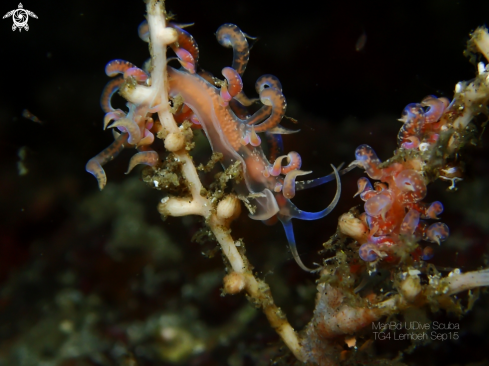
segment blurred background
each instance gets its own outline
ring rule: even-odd
[[[145,6],[142,1],[26,1],[21,4],[39,17],[28,19],[29,31],[12,31],[12,18],[0,20],[0,67],[2,71],[0,102],[0,365],[246,365],[289,364],[293,362],[259,310],[252,308],[243,295],[220,297],[224,268],[218,251],[211,259],[201,253],[213,253],[214,243],[199,244],[191,240],[203,223],[195,217],[161,220],[155,206],[163,194],[144,185],[138,170],[124,176],[132,151],[127,151],[105,166],[109,185],[100,193],[94,178],[83,169],[87,161],[112,142],[111,131],[102,131],[103,113],[99,105],[100,93],[109,79],[103,71],[106,63],[119,57],[140,66],[149,56],[147,45],[138,38],[137,27],[144,20]],[[231,51],[218,45],[214,33],[222,23],[236,23],[246,34],[256,37],[244,79],[245,91],[253,97],[256,78],[270,72],[280,79],[288,104],[287,114],[299,123],[283,122],[289,128],[301,128],[301,133],[284,137],[285,151],[299,151],[305,167],[317,177],[330,173],[330,165],[353,161],[355,148],[364,143],[371,145],[382,159],[388,159],[395,148],[400,115],[405,105],[420,101],[429,94],[451,98],[456,82],[473,79],[477,68],[463,55],[470,32],[489,20],[489,3],[480,1],[428,0],[419,5],[406,1],[299,1],[167,1],[167,10],[173,13],[177,22],[196,24],[188,29],[200,46],[200,67],[216,75],[232,61]],[[457,192],[447,192],[448,183],[439,181],[429,186],[428,201],[441,200],[446,208],[441,220],[450,226],[451,238],[435,251],[434,265],[470,271],[487,265],[489,233],[489,164],[486,132],[478,147],[465,152],[466,175]],[[256,272],[270,284],[276,300],[297,330],[309,321],[314,305],[315,277],[300,270],[290,255],[281,225],[265,226],[242,215],[233,226],[233,237],[243,239]],[[462,321],[440,312],[429,318],[460,323],[460,340],[434,343],[430,346],[445,352],[443,357],[420,346],[402,360],[409,365],[489,365],[485,344],[489,344],[489,297],[486,292]],[[342,178],[343,196],[331,216],[317,222],[295,222],[298,249],[305,264],[322,261],[318,251],[335,231],[338,216],[362,202],[353,198],[360,169]],[[301,209],[312,211],[327,207],[337,187],[333,184],[297,194],[293,202]],[[403,346],[379,342],[378,353],[394,359]],[[0,15],[17,8],[19,3],[7,0],[0,4]],[[204,144],[194,151],[205,156],[210,152]],[[39,121],[22,117],[25,108]],[[359,51],[358,42],[362,36],[366,42]]]

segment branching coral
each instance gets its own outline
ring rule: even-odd
[[[489,98],[488,72],[483,64],[479,66],[479,76],[471,83],[458,83],[453,101],[429,96],[420,103],[407,105],[401,119],[404,124],[398,136],[399,148],[393,157],[382,164],[371,147],[362,144],[356,151],[356,160],[346,169],[340,172],[333,166],[333,174],[312,180],[296,182],[296,177],[311,173],[300,170],[302,162],[298,153],[281,154],[280,135],[296,132],[279,126],[287,107],[280,83],[273,75],[263,75],[255,84],[260,99],[250,99],[243,92],[241,78],[249,58],[248,36],[231,24],[222,25],[217,32],[219,44],[233,49],[233,65],[222,70],[224,81],[198,70],[198,47],[193,37],[184,30],[185,25],[168,22],[163,2],[152,0],[147,3],[147,20],[139,28],[139,36],[150,44],[151,58],[142,69],[124,60],[112,60],[106,67],[107,75],[115,77],[104,89],[101,105],[105,112],[104,127],[117,128],[114,143],[87,163],[86,169],[97,178],[101,190],[107,182],[102,165],[113,159],[125,146],[139,149],[129,163],[128,173],[139,164],[149,165],[143,174],[145,183],[168,192],[157,207],[162,216],[198,215],[204,218],[207,227],[220,245],[228,272],[224,279],[224,293],[233,294],[245,291],[253,304],[262,308],[270,323],[299,361],[331,366],[350,355],[342,351],[342,343],[382,317],[398,314],[412,307],[430,306],[454,309],[458,307],[451,295],[489,284],[488,270],[462,274],[456,270],[444,277],[432,266],[426,264],[433,254],[432,246],[421,249],[419,241],[426,240],[439,244],[448,236],[448,226],[435,221],[444,209],[440,202],[424,203],[428,183],[438,178],[452,180],[452,187],[460,177],[457,154],[473,135],[470,122],[485,109]],[[334,259],[328,259],[320,270],[316,307],[313,318],[301,335],[295,332],[279,307],[275,305],[268,285],[253,274],[241,243],[231,236],[230,224],[239,216],[243,201],[251,218],[264,221],[277,219],[282,222],[292,253],[300,267],[311,272],[298,257],[291,219],[313,220],[324,217],[335,207],[341,192],[338,177],[355,167],[364,168],[371,179],[379,180],[373,186],[367,178],[360,179],[358,193],[365,202],[363,214],[353,211],[340,217],[338,251]],[[301,211],[291,202],[296,190],[311,188],[335,179],[338,185],[335,197],[328,207],[318,212]],[[372,294],[362,298],[361,274],[386,269],[394,280],[388,295]],[[207,165],[197,168],[189,152],[194,146],[192,129],[202,127],[215,153]],[[203,186],[198,170],[209,172],[218,161],[225,169],[210,187]],[[474,33],[471,50],[487,54],[487,31],[482,29]],[[118,91],[128,102],[128,112],[112,107],[111,96]],[[269,161],[261,148],[261,138],[257,133],[264,133],[271,142],[272,154]],[[173,49],[182,68],[171,68],[166,53],[168,47]],[[166,153],[162,162],[154,143],[155,137],[163,139]],[[245,107],[258,102],[259,108],[250,116]]]
[[[489,73],[482,61],[478,66],[479,74],[472,82],[461,82],[456,85],[454,99],[450,102],[444,98],[427,97],[419,104],[409,104],[404,110],[400,120],[403,124],[398,136],[399,148],[390,159],[382,163],[369,145],[360,145],[356,151],[356,160],[351,164],[364,169],[370,178],[377,180],[373,186],[367,178],[359,178],[357,195],[365,202],[363,214],[355,209],[339,218],[338,236],[326,243],[326,248],[340,247],[335,256],[327,261],[317,288],[318,292],[314,317],[306,328],[303,345],[307,360],[320,365],[334,365],[341,361],[369,358],[365,353],[344,350],[343,344],[355,344],[355,338],[382,318],[402,314],[409,309],[418,308],[428,305],[435,310],[443,308],[460,315],[464,312],[459,301],[453,295],[480,287],[489,285],[489,269],[463,273],[457,268],[444,276],[428,261],[437,253],[435,248],[420,243],[427,241],[440,245],[449,235],[448,226],[436,220],[443,210],[442,202],[424,203],[428,184],[439,178],[451,181],[450,190],[455,190],[455,183],[462,178],[461,155],[463,147],[477,140],[475,123],[480,114],[485,125],[487,118],[487,106],[489,99]],[[475,31],[469,44],[469,51],[487,55],[487,29],[480,28]],[[386,273],[389,279],[382,282],[381,292],[364,291],[370,280],[364,273]],[[356,345],[355,350],[366,350],[373,339],[364,336],[362,344]],[[473,301],[470,297],[468,309]]]
[[[272,131],[278,133],[291,133],[278,125],[284,114],[285,102],[278,80],[271,76],[263,76],[256,85],[263,105],[252,117],[238,119],[239,106],[233,111],[229,105],[233,97],[244,105],[252,102],[240,90],[240,76],[246,67],[248,47],[244,34],[235,25],[223,25],[218,32],[218,39],[223,45],[234,47],[233,68],[227,68],[223,73],[227,81],[217,81],[221,89],[214,87],[214,80],[207,75],[195,76],[195,67],[198,57],[198,49],[192,37],[178,25],[167,23],[163,3],[151,0],[147,5],[148,18],[139,29],[140,37],[149,42],[152,57],[146,72],[125,61],[115,60],[107,64],[106,71],[109,76],[122,75],[107,85],[102,96],[102,107],[107,113],[103,125],[118,128],[121,133],[112,145],[87,163],[87,170],[97,178],[101,190],[107,182],[102,165],[114,158],[126,144],[135,145],[140,151],[131,159],[128,172],[138,163],[156,167],[153,174],[147,174],[145,179],[155,186],[174,187],[177,194],[162,199],[157,209],[164,216],[198,215],[204,217],[209,228],[218,242],[226,259],[229,273],[224,279],[224,288],[229,294],[245,290],[254,304],[262,308],[270,323],[298,359],[302,359],[298,337],[282,312],[274,303],[268,285],[255,277],[243,251],[239,250],[230,234],[230,224],[239,214],[241,207],[239,199],[244,201],[253,218],[265,220],[277,214],[284,223],[292,245],[295,245],[289,219],[303,215],[326,216],[339,200],[339,188],[332,205],[318,213],[306,213],[299,210],[290,202],[295,190],[295,177],[306,173],[299,170],[300,158],[297,153],[289,156],[289,164],[281,167],[282,158],[277,159],[277,164],[271,165],[258,147],[261,141],[256,132]],[[216,194],[209,193],[202,183],[189,152],[192,134],[188,124],[178,125],[174,118],[203,126],[207,136],[226,167],[224,177],[234,181],[235,194],[224,194],[226,179],[217,184]],[[165,149],[169,152],[164,163],[160,164],[157,152],[150,148],[155,135],[164,139]],[[114,109],[109,99],[118,90],[128,102],[129,113]],[[173,48],[182,65],[182,71],[167,67],[166,50],[169,45]],[[335,178],[335,176],[328,176],[314,182],[320,184]],[[340,178],[335,168],[336,179]],[[301,187],[308,187],[306,182]]]

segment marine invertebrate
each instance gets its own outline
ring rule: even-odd
[[[276,144],[276,153],[281,154],[280,134],[293,132],[278,125],[285,113],[286,102],[278,78],[266,74],[258,80],[256,86],[262,105],[251,117],[245,114],[243,107],[255,102],[242,93],[241,76],[245,70],[249,55],[248,45],[245,34],[235,25],[225,24],[219,28],[216,35],[220,44],[233,49],[232,67],[223,68],[224,80],[213,79],[204,73],[198,74],[198,47],[193,37],[184,30],[182,25],[166,22],[164,9],[159,1],[150,1],[147,6],[148,18],[139,28],[140,38],[150,42],[152,58],[143,70],[126,61],[114,60],[107,65],[106,74],[117,77],[108,83],[102,94],[101,105],[105,112],[104,127],[118,128],[114,143],[87,163],[86,170],[97,178],[101,190],[106,185],[106,177],[102,166],[116,156],[125,146],[137,148],[139,152],[130,159],[128,172],[138,164],[155,166],[154,175],[158,169],[174,169],[166,176],[177,173],[184,183],[178,195],[171,195],[162,199],[157,209],[164,216],[200,215],[204,217],[228,260],[230,274],[226,276],[224,288],[232,294],[245,289],[255,303],[261,306],[272,324],[297,357],[301,358],[297,336],[279,309],[274,304],[267,285],[253,276],[244,254],[238,250],[230,234],[229,225],[240,213],[240,200],[245,202],[251,219],[267,220],[275,216],[283,223],[294,257],[302,268],[308,270],[302,263],[295,248],[291,218],[311,220],[324,217],[335,207],[340,195],[339,173],[333,166],[333,174],[307,182],[295,182],[295,177],[309,173],[299,170],[301,163],[300,154],[293,152],[276,159],[274,164],[270,163],[261,148],[261,140],[257,133],[265,133]],[[221,161],[227,178],[218,194],[214,194],[203,187],[189,152],[192,138],[191,124],[203,129],[218,159],[213,162]],[[303,189],[325,183],[337,179],[338,188],[335,197],[329,206],[320,212],[311,213],[298,210],[290,200],[298,189]],[[161,164],[159,155],[152,147],[155,135],[164,139],[165,148],[170,153]],[[128,112],[111,107],[111,97],[117,90],[127,101]],[[169,45],[173,49],[182,67],[178,69],[167,66],[166,49]],[[227,180],[233,180],[233,194],[224,194]],[[280,163],[285,159],[289,160],[286,166]],[[179,126],[176,121],[184,122]],[[158,182],[155,177],[151,182]]]
[[[436,254],[436,247],[448,238],[449,232],[447,225],[437,220],[443,210],[442,202],[424,202],[428,184],[439,178],[452,181],[449,190],[454,190],[456,180],[460,180],[462,149],[473,137],[476,130],[471,124],[480,116],[487,120],[487,105],[489,101],[489,75],[484,63],[478,63],[479,74],[472,82],[461,82],[456,85],[453,100],[428,96],[419,103],[409,104],[404,110],[400,120],[403,124],[398,135],[398,148],[390,159],[381,162],[374,150],[368,145],[360,145],[355,152],[356,160],[350,165],[363,168],[374,184],[366,177],[359,178],[357,195],[364,201],[363,212],[355,209],[339,217],[339,236],[334,237],[324,246],[330,250],[337,248],[335,256],[326,260],[319,283],[314,317],[306,328],[303,346],[308,360],[319,365],[334,365],[341,361],[366,361],[370,358],[365,351],[376,338],[356,336],[383,318],[401,315],[409,309],[430,305],[432,309],[444,308],[460,316],[465,310],[458,299],[452,295],[483,286],[489,286],[488,269],[462,273],[460,269],[454,269],[443,276],[444,271],[427,262]],[[489,36],[485,28],[479,28],[472,36],[469,46],[470,52],[479,52],[487,56]],[[438,339],[432,333],[424,332],[421,339],[408,333],[404,339],[429,342]],[[371,273],[388,277],[380,282],[380,289],[375,290],[369,285],[372,281]],[[457,179],[444,175],[456,171]],[[346,351],[342,345],[346,343],[350,349],[355,345],[354,350]],[[468,309],[474,300],[469,292]],[[402,325],[397,329],[407,332]],[[425,242],[438,244],[433,247]],[[354,343],[361,339],[363,344]]]
[[[234,184],[234,190],[238,196],[246,199],[251,219],[266,221],[275,216],[282,222],[292,254],[300,267],[307,271],[314,271],[305,266],[298,255],[291,219],[312,220],[320,219],[329,214],[338,202],[341,191],[339,174],[334,166],[331,175],[311,180],[296,182],[296,178],[312,172],[300,170],[303,161],[297,151],[282,155],[281,143],[275,144],[278,156],[271,164],[261,148],[261,139],[257,133],[266,133],[269,138],[279,140],[281,134],[294,133],[279,125],[286,111],[286,101],[279,81],[274,75],[264,75],[257,80],[255,87],[262,105],[253,115],[247,114],[244,107],[259,100],[251,100],[243,93],[241,77],[245,71],[249,57],[248,37],[234,24],[224,24],[216,32],[217,41],[222,45],[233,49],[232,67],[224,67],[222,71],[225,80],[209,79],[209,75],[199,71],[197,62],[199,58],[198,47],[193,37],[179,25],[169,22],[168,28],[174,30],[178,40],[170,44],[182,66],[178,69],[167,66],[169,94],[170,99],[180,101],[175,113],[181,120],[187,118],[204,130],[214,152],[222,154],[222,164],[225,169],[238,162],[243,170],[243,180]],[[155,82],[154,71],[150,74],[125,60],[113,60],[106,65],[106,75],[117,78],[108,83],[102,94],[101,105],[105,112],[104,128],[118,128],[121,134],[112,145],[87,163],[86,170],[97,178],[101,190],[107,182],[102,165],[114,158],[126,143],[137,147],[139,151],[130,161],[128,173],[138,164],[154,166],[159,162],[158,154],[151,148],[155,136],[164,126],[153,115],[163,107],[160,97],[152,94]],[[318,212],[308,212],[298,209],[291,201],[297,190],[305,189],[325,183],[336,178],[338,188],[335,197],[328,207]],[[165,148],[173,153],[183,148],[185,139],[181,133],[170,132],[165,138]],[[128,100],[128,113],[112,108],[111,98],[118,90]],[[142,40],[149,41],[149,26],[145,21],[138,30]],[[286,159],[287,165],[281,164]]]
[[[423,144],[446,141],[440,120],[446,116],[454,126],[460,113],[447,114],[451,109],[441,100],[431,97],[419,105],[410,106],[403,117],[405,124],[399,136],[401,153],[394,159],[382,164],[371,148],[364,144],[357,150],[356,161],[341,174],[358,165],[365,169],[370,177],[381,181],[373,185],[366,179],[360,180],[358,193],[365,202],[366,215],[343,217],[344,225],[339,231],[354,238],[322,267],[314,318],[302,335],[296,333],[281,310],[275,305],[268,285],[253,274],[240,242],[236,243],[230,232],[230,224],[239,214],[241,202],[245,204],[251,218],[264,221],[276,218],[282,222],[294,257],[303,269],[309,270],[298,257],[291,219],[315,220],[328,214],[338,202],[340,191],[338,168],[333,167],[333,174],[307,181],[296,181],[296,177],[311,173],[301,170],[302,160],[297,152],[282,155],[280,135],[294,132],[279,125],[285,113],[286,103],[279,80],[270,74],[259,78],[256,87],[260,103],[256,112],[251,115],[243,108],[259,101],[244,95],[241,78],[247,66],[249,52],[246,35],[234,25],[226,24],[217,30],[218,43],[233,49],[233,64],[223,69],[223,81],[198,70],[198,45],[182,24],[167,23],[166,15],[161,2],[153,0],[147,3],[148,20],[139,27],[139,35],[150,44],[151,58],[142,69],[128,62],[117,60],[108,64],[107,73],[116,77],[104,90],[101,103],[106,113],[104,127],[117,128],[114,144],[87,163],[87,170],[96,177],[101,190],[107,181],[102,166],[126,146],[138,149],[138,153],[131,158],[128,171],[138,164],[147,164],[143,179],[154,187],[169,190],[157,207],[162,216],[198,215],[204,217],[208,230],[220,244],[228,273],[224,279],[224,291],[232,295],[245,290],[254,304],[262,308],[270,323],[297,359],[326,365],[333,364],[340,358],[339,343],[347,336],[353,336],[373,321],[411,307],[436,302],[453,305],[450,295],[464,290],[487,285],[487,270],[463,274],[454,271],[449,278],[427,272],[418,259],[409,257],[417,248],[417,231],[421,230],[419,219],[434,219],[443,211],[440,203],[425,204],[421,202],[426,193],[426,178],[448,169],[448,159],[464,142],[451,133],[446,146],[446,157],[438,159],[436,154],[422,169]],[[225,171],[209,186],[204,186],[189,151],[193,149],[192,128],[203,128],[214,152],[208,164],[198,169],[208,171],[220,161]],[[361,297],[360,275],[376,268],[359,259],[359,248],[363,259],[377,266],[387,265],[396,281],[393,296],[373,296],[368,299]],[[297,190],[315,187],[335,179],[338,185],[335,197],[328,207],[318,212],[306,212],[298,209],[291,201]],[[444,227],[438,223],[426,229],[426,237],[440,242],[446,234]],[[128,111],[116,110],[111,104],[111,97],[117,90],[128,102]],[[172,48],[181,67],[177,69],[167,65],[166,50]],[[262,132],[271,143],[272,156],[269,160],[261,148],[263,138]],[[167,153],[158,153],[154,137],[163,139]],[[487,103],[487,92],[479,88],[475,93],[481,93],[480,103]],[[347,256],[348,245],[355,248],[354,255]],[[430,284],[421,283],[421,276],[429,276]],[[427,258],[432,254],[427,248],[422,257]],[[470,90],[470,82],[460,93]],[[441,126],[439,131],[430,125]],[[444,125],[453,132],[452,125]],[[352,266],[360,268],[356,274]]]
[[[359,250],[360,256],[364,261],[371,262],[381,260],[396,261],[416,252],[415,257],[424,260],[430,260],[433,254],[433,248],[426,246],[422,249],[416,244],[422,240],[440,245],[449,235],[449,227],[441,222],[434,222],[443,211],[443,204],[437,201],[430,203],[422,202],[427,193],[427,184],[438,178],[452,181],[451,190],[455,189],[455,181],[461,179],[456,155],[472,136],[466,127],[472,116],[480,111],[480,106],[487,103],[486,69],[484,63],[479,63],[479,78],[462,89],[462,83],[457,84],[454,99],[451,103],[447,99],[428,96],[419,103],[412,103],[405,107],[399,120],[403,123],[398,135],[398,149],[392,158],[382,163],[373,149],[367,145],[362,145],[357,148],[355,154],[356,159],[351,165],[363,168],[371,179],[379,180],[373,186],[367,178],[359,178],[357,195],[365,202],[361,219],[368,234],[363,238],[357,239],[361,246]],[[472,98],[477,99],[479,104],[474,109]],[[458,171],[457,177],[449,178],[445,174],[453,174]]]

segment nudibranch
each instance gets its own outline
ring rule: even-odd
[[[212,77],[198,69],[199,49],[193,37],[183,28],[187,25],[168,23],[177,32],[178,41],[171,45],[181,68],[167,67],[170,98],[181,101],[181,106],[175,114],[176,119],[192,121],[196,128],[202,128],[210,143],[213,151],[223,154],[222,164],[225,169],[238,161],[242,167],[244,179],[233,187],[238,196],[248,202],[249,215],[252,219],[265,221],[275,219],[281,220],[294,259],[303,270],[312,271],[303,264],[297,252],[292,223],[292,219],[313,220],[323,218],[331,212],[338,202],[341,192],[340,175],[351,169],[345,169],[340,172],[333,166],[333,173],[323,177],[305,181],[296,181],[297,177],[312,173],[301,169],[302,159],[297,152],[282,153],[281,135],[298,132],[282,127],[280,123],[285,114],[286,102],[279,79],[272,75],[264,75],[256,81],[256,90],[260,98],[250,99],[244,93],[242,80],[249,58],[248,36],[234,24],[224,24],[216,32],[217,41],[223,46],[233,50],[232,65],[222,69],[223,81]],[[138,164],[154,166],[160,161],[158,154],[151,146],[160,126],[155,115],[159,107],[148,97],[151,86],[151,61],[143,70],[126,61],[115,60],[108,63],[106,67],[107,76],[116,76],[104,89],[100,103],[105,113],[104,128],[117,128],[120,133],[115,133],[115,142],[87,163],[86,170],[97,178],[101,190],[106,185],[106,177],[102,165],[111,160],[126,146],[136,147],[140,151],[131,158],[128,173]],[[335,179],[337,183],[336,193],[330,204],[320,212],[308,212],[298,209],[291,201],[297,191],[320,185]],[[128,112],[113,108],[111,98],[117,90],[127,101]],[[262,132],[271,145],[272,157],[270,162],[262,148]],[[139,35],[145,42],[150,39],[148,24],[144,21],[139,28]],[[256,103],[259,107],[255,113],[248,114],[246,107]]]
[[[443,204],[437,201],[430,203],[422,202],[427,193],[427,184],[434,174],[430,169],[435,169],[438,177],[443,178],[450,164],[441,158],[440,135],[448,130],[448,121],[452,113],[448,99],[428,96],[420,103],[413,103],[406,106],[399,121],[403,123],[398,135],[398,149],[395,157],[383,164],[369,145],[362,145],[357,148],[355,154],[356,160],[350,165],[363,168],[371,179],[377,180],[373,186],[367,177],[359,178],[357,194],[364,202],[364,212],[359,218],[362,223],[354,222],[362,226],[358,232],[367,234],[358,236],[360,258],[367,262],[376,262],[382,260],[394,262],[408,254],[417,259],[428,260],[433,257],[433,248],[427,245],[422,249],[416,244],[422,240],[440,245],[449,235],[449,229],[446,224],[439,222],[429,223],[437,219],[443,211]],[[440,167],[432,162],[435,157]]]

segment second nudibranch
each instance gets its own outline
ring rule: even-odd
[[[239,161],[243,169],[244,180],[235,184],[234,190],[255,208],[248,214],[252,219],[267,221],[276,218],[282,222],[291,251],[298,265],[306,271],[314,271],[303,264],[298,254],[291,219],[314,220],[327,216],[336,205],[342,192],[338,170],[333,166],[333,173],[327,176],[307,181],[296,181],[296,177],[312,173],[301,170],[302,160],[297,151],[283,155],[281,149],[281,135],[297,132],[281,127],[280,123],[285,114],[286,102],[279,79],[271,75],[264,75],[257,80],[255,87],[260,99],[249,99],[242,91],[242,76],[249,60],[249,49],[247,37],[235,24],[223,24],[215,34],[220,44],[233,49],[233,61],[231,67],[225,67],[222,71],[224,81],[209,77],[207,72],[198,73],[198,47],[193,37],[180,25],[169,23],[178,33],[178,41],[171,46],[181,66],[180,70],[167,66],[170,98],[179,98],[183,103],[176,117],[184,115],[197,126],[203,129],[214,151],[223,154],[222,166],[226,168]],[[106,114],[103,127],[116,128],[122,133],[116,135],[114,143],[87,163],[87,170],[96,177],[102,190],[106,180],[102,165],[114,158],[127,144],[135,145],[139,151],[130,161],[128,172],[137,164],[156,165],[159,161],[158,154],[150,148],[154,140],[154,123],[152,115],[157,111],[157,107],[127,97],[124,88],[150,88],[151,75],[126,61],[115,60],[107,64],[106,71],[109,76],[121,75],[107,85],[102,95],[101,105]],[[337,190],[334,198],[328,207],[318,212],[308,212],[298,209],[291,201],[297,190],[310,188],[333,180],[337,180]],[[269,162],[261,147],[261,139],[258,133],[264,133],[275,148],[273,164]],[[113,94],[119,90],[128,101],[128,112],[113,108],[110,101]],[[143,22],[139,29],[140,36],[145,42],[149,39],[147,22]],[[252,115],[247,113],[246,106],[261,102],[261,107]]]
[[[414,259],[429,260],[433,257],[434,251],[432,247],[426,244],[423,249],[417,242],[423,241],[440,244],[449,237],[449,229],[447,225],[439,221],[432,223],[443,211],[443,204],[438,201],[430,203],[422,202],[427,194],[428,179],[426,170],[432,155],[438,156],[440,147],[439,137],[447,128],[447,117],[452,113],[449,101],[445,98],[438,98],[434,96],[428,96],[419,103],[413,103],[406,106],[399,121],[403,123],[398,135],[398,144],[397,159],[393,159],[387,164],[382,164],[374,150],[369,145],[362,145],[357,148],[355,154],[356,159],[351,165],[363,168],[371,179],[376,180],[373,186],[367,177],[359,178],[357,195],[364,201],[364,212],[360,217],[361,223],[357,223],[367,234],[356,238],[360,245],[359,256],[363,261],[376,263],[381,260],[395,262],[408,255]],[[439,168],[438,178],[444,178],[445,164]]]

